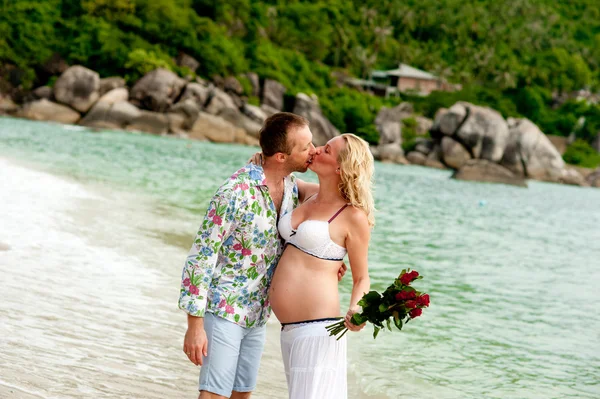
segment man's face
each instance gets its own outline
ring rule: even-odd
[[[302,127],[292,128],[288,133],[288,138],[287,136],[288,143],[291,149],[291,154],[287,157],[286,166],[291,172],[299,172],[304,173],[308,168],[315,153],[315,148],[312,142],[312,133],[307,125]]]

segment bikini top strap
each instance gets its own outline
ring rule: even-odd
[[[349,205],[347,204],[346,204],[338,210],[328,221],[328,223],[331,223],[345,208]]]

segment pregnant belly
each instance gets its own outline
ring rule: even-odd
[[[272,281],[269,296],[272,309],[279,321],[283,323],[290,323],[308,320],[340,316],[340,308],[338,290],[337,272],[340,266],[340,262],[324,261],[305,254],[292,247],[288,247],[281,258]],[[296,252],[291,254],[292,249]]]

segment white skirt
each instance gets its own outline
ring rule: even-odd
[[[284,327],[281,333],[281,347],[289,394],[289,399],[347,399],[347,347],[346,336],[337,341],[335,337],[331,337],[325,327],[336,322],[334,321],[319,321],[321,322],[290,324]]]

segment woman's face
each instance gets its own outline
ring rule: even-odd
[[[309,169],[318,174],[339,174],[339,165],[338,160],[339,154],[345,147],[346,143],[344,137],[338,136],[328,141],[324,146],[317,147],[316,152]]]

